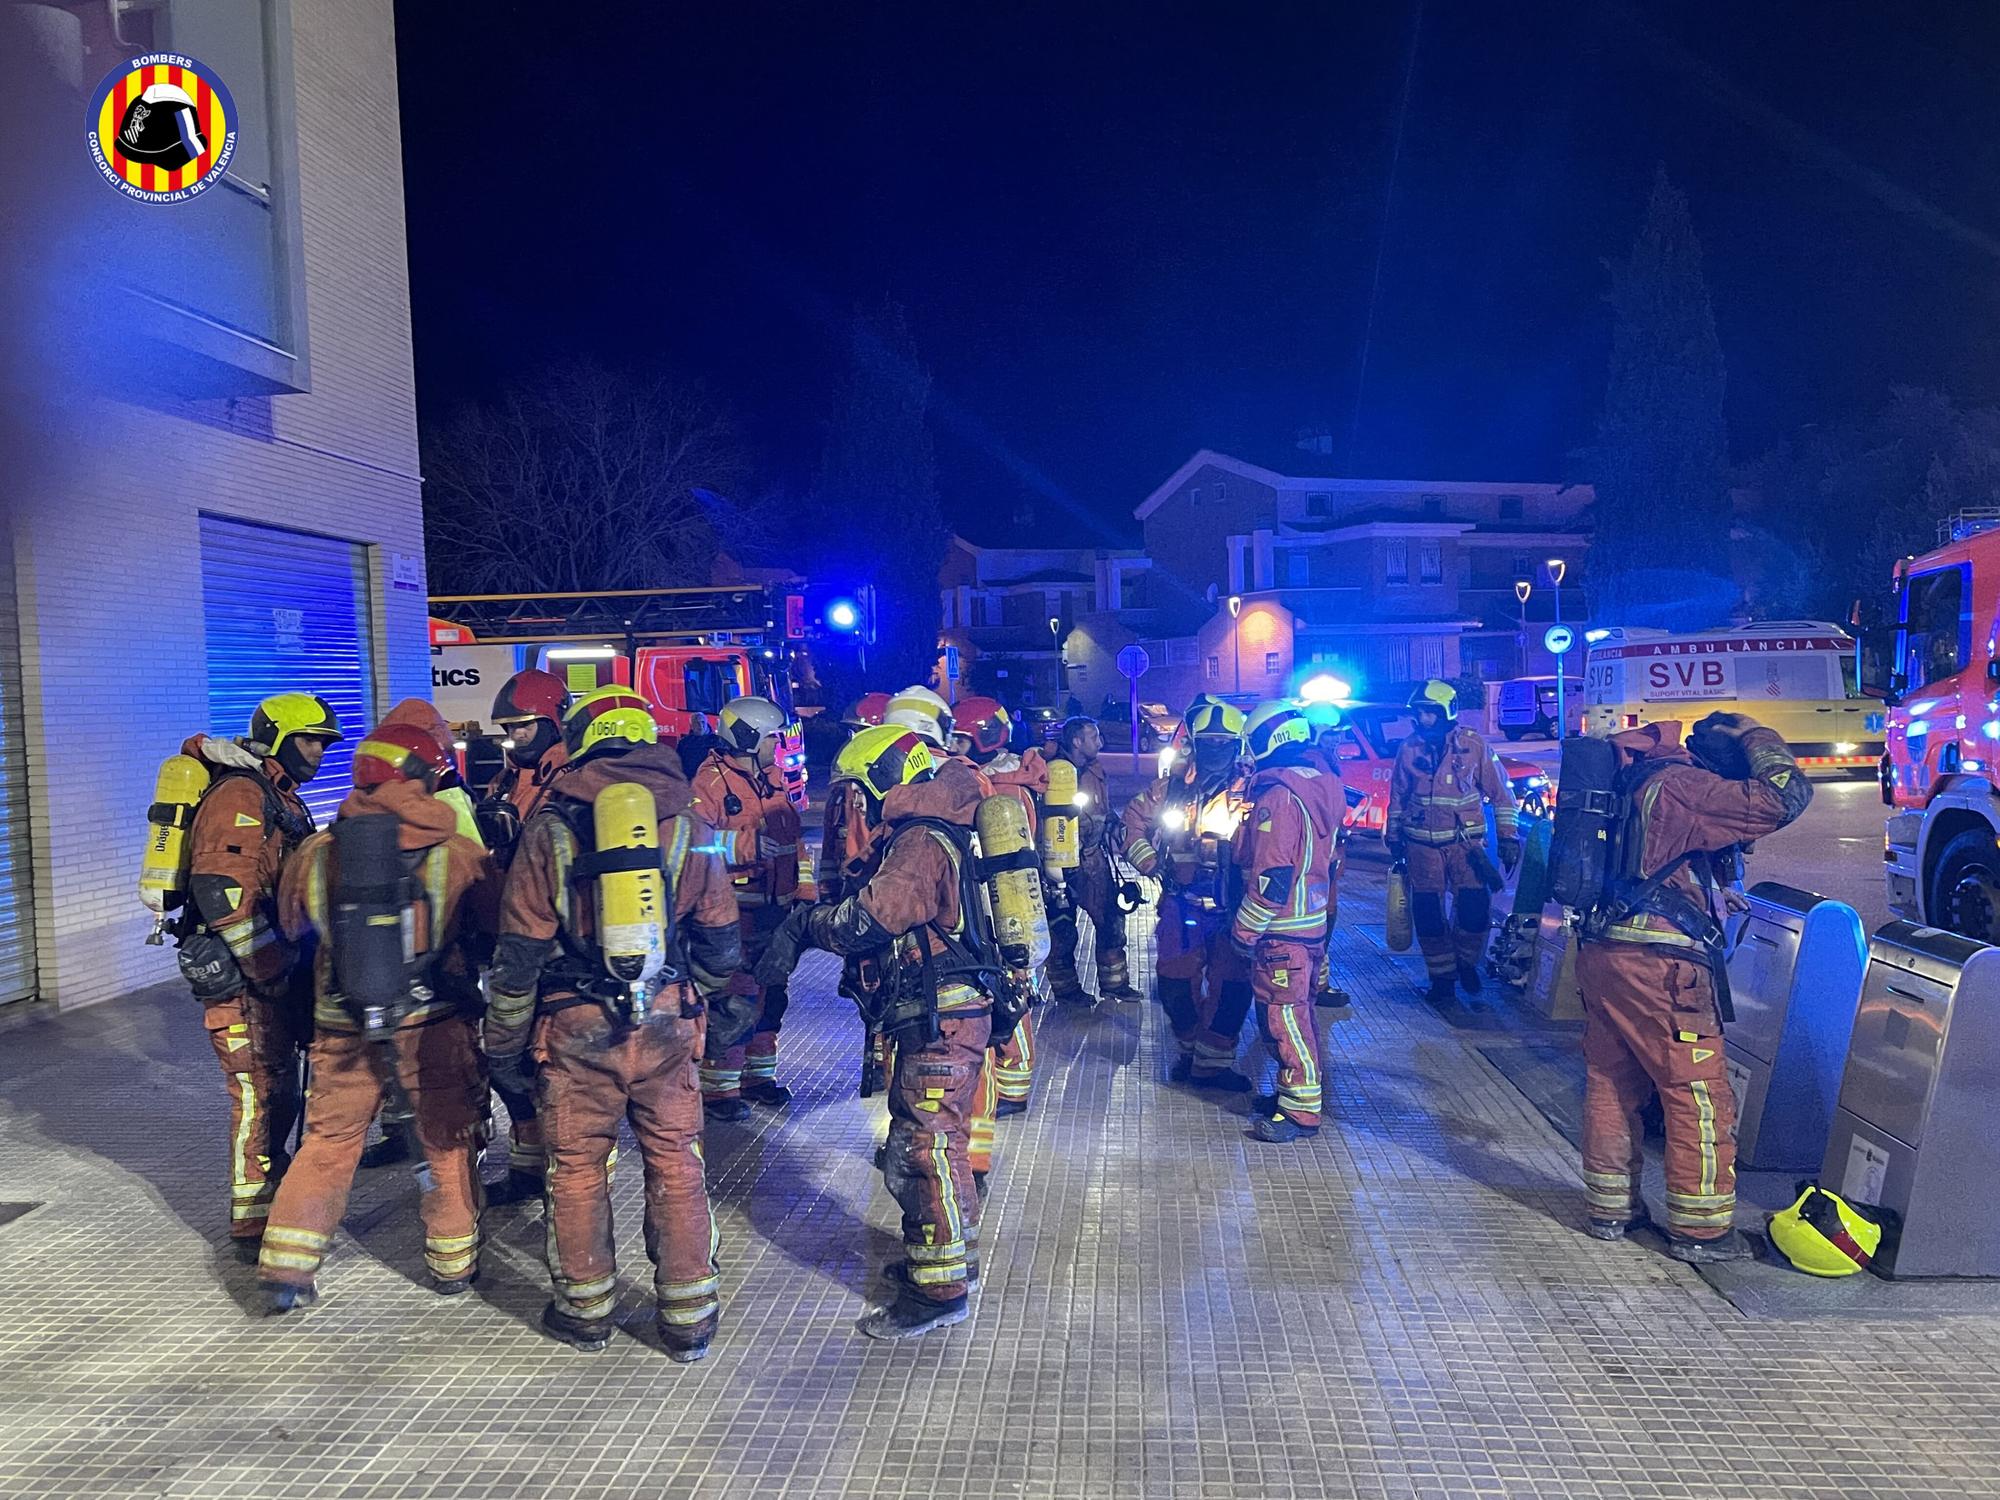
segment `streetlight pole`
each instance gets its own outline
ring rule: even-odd
[[[1060,712],[1063,708],[1062,700],[1067,696],[1066,665],[1063,657],[1060,618],[1052,616],[1047,620],[1054,647],[1057,673],[1056,680],[1056,696],[1058,701],[1055,706]]]
[[[1568,726],[1566,711],[1566,678],[1564,656],[1559,654],[1556,658],[1558,705],[1558,731],[1556,737],[1559,744],[1567,736]],[[1549,558],[1546,565],[1554,594],[1554,624],[1562,624],[1560,598],[1560,586],[1566,570],[1566,563],[1561,557]]]
[[[1520,661],[1519,676],[1529,676],[1528,640],[1525,607],[1532,590],[1532,582],[1528,579],[1522,578],[1515,581],[1514,588],[1519,606],[1519,629],[1517,635],[1517,646]]]
[[[1241,696],[1241,662],[1239,617],[1242,604],[1241,595],[1230,595],[1226,603],[1232,620],[1231,635],[1235,695]]]

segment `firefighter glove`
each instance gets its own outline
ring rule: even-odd
[[[1498,850],[1500,859],[1506,871],[1510,874],[1519,866],[1522,856],[1522,842],[1519,838],[1503,837],[1498,839]]]
[[[761,1009],[757,995],[750,993],[740,993],[732,989],[707,997],[708,1022],[704,1050],[705,1060],[720,1061],[729,1050],[744,1043],[755,1029]]]
[[[534,1069],[531,1059],[524,1053],[488,1056],[488,1069],[491,1082],[504,1098],[510,1095],[532,1097],[534,1086]]]
[[[234,955],[220,936],[206,929],[198,928],[181,939],[177,957],[181,972],[191,987],[196,999],[206,1004],[234,998],[247,990],[247,984]]]
[[[790,977],[797,965],[802,951],[808,944],[808,926],[812,907],[797,907],[790,912],[772,935],[764,953],[755,966],[754,977],[760,987],[782,986]]]

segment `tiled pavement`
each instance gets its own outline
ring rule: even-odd
[[[539,1207],[495,1209],[478,1293],[446,1303],[424,1290],[409,1180],[394,1169],[365,1174],[317,1310],[278,1321],[245,1316],[252,1273],[218,1257],[222,1100],[185,994],[165,993],[0,1033],[0,1198],[45,1204],[0,1228],[0,1497],[602,1497],[839,1495],[1156,1497],[1427,1496],[1867,1497],[2000,1495],[2000,1323],[1986,1318],[1868,1323],[1747,1321],[1691,1273],[1636,1245],[1600,1245],[1581,1235],[1575,1153],[1477,1051],[1493,1034],[1455,1031],[1410,999],[1415,969],[1351,930],[1336,951],[1358,1011],[1328,1037],[1330,1128],[1297,1148],[1260,1147],[1217,1099],[1166,1084],[1160,1015],[1149,1005],[1047,1017],[1034,1113],[1006,1123],[986,1233],[985,1288],[971,1324],[909,1344],[871,1345],[851,1327],[893,1246],[893,1210],[868,1163],[882,1109],[854,1098],[856,1025],[819,966],[798,989],[784,1055],[799,1098],[788,1114],[710,1132],[710,1162],[725,1235],[725,1325],[708,1363],[678,1368],[652,1345],[632,1169],[617,1180],[629,1334],[594,1358],[548,1343],[531,1326],[544,1297]]]

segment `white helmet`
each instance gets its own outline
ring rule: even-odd
[[[943,748],[947,746],[953,723],[951,709],[942,697],[927,687],[913,684],[891,697],[884,714],[884,723],[910,729],[931,744]]]
[[[720,712],[717,731],[727,754],[753,757],[759,766],[768,769],[776,763],[779,737],[790,724],[783,710],[774,701],[758,696],[742,696],[727,702]]]

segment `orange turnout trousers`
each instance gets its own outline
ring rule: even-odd
[[[537,1022],[538,1108],[550,1141],[547,1178],[548,1254],[556,1308],[571,1319],[595,1323],[610,1318],[616,1299],[616,1262],[608,1167],[622,1120],[632,1125],[644,1169],[644,1243],[655,1270],[656,1305],[661,1322],[693,1335],[715,1322],[719,1309],[718,1236],[705,1185],[701,1137],[703,1114],[697,1066],[705,1032],[706,1016],[680,1017],[678,989],[669,987],[651,1018],[636,1027],[617,1023],[596,1003],[571,1004],[547,1013]]]
[[[976,1260],[980,1204],[967,1149],[992,1027],[989,1015],[956,1016],[941,1015],[938,1039],[922,1047],[898,1046],[889,1092],[890,1125],[884,1180],[899,1204],[909,1286],[929,1300],[950,1301],[966,1293],[969,1262]]]
[[[258,1270],[266,1283],[303,1286],[313,1283],[344,1213],[369,1126],[386,1095],[373,1045],[356,1032],[322,1031],[310,1047],[311,1080],[304,1140],[280,1186],[265,1229]],[[415,1133],[434,1182],[419,1203],[425,1231],[425,1261],[433,1277],[443,1282],[469,1278],[477,1268],[480,1197],[476,1144],[484,1112],[487,1087],[472,1020],[449,1015],[400,1027],[394,1034],[395,1067],[414,1110]]]

